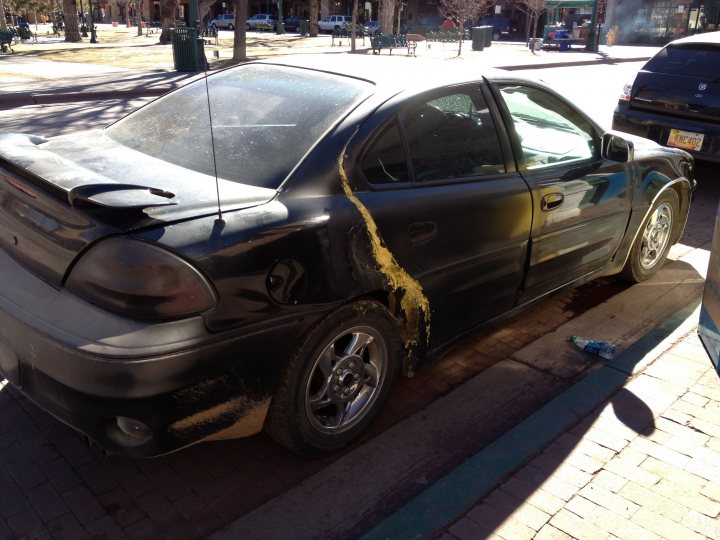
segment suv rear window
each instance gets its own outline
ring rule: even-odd
[[[720,46],[709,44],[685,44],[675,46],[669,45],[663,49],[644,66],[643,70],[658,73],[662,73],[702,78],[712,74],[720,73]]]

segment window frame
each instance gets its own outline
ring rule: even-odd
[[[465,83],[438,88],[415,95],[408,99],[402,99],[393,109],[386,120],[375,127],[372,134],[361,150],[357,161],[359,169],[366,184],[370,189],[378,191],[393,189],[408,189],[444,185],[451,185],[482,181],[493,180],[509,175],[517,174],[517,170],[510,139],[505,123],[494,96],[485,82],[478,81],[470,84]],[[476,103],[478,98],[484,100],[490,114],[498,141],[498,146],[505,170],[501,173],[485,174],[456,178],[446,178],[419,182],[415,180],[415,172],[412,165],[412,161],[407,134],[400,117],[401,113],[422,102],[427,103],[431,101],[457,93],[466,93]],[[369,180],[362,165],[367,156],[379,139],[394,122],[400,134],[409,180],[396,183],[374,183]]]
[[[507,132],[517,168],[519,172],[549,171],[555,169],[565,168],[569,166],[581,166],[601,160],[601,142],[604,131],[591,119],[572,103],[564,98],[557,92],[547,87],[531,83],[533,81],[501,79],[493,82],[490,89],[501,114]],[[590,127],[594,146],[593,153],[590,157],[573,161],[560,161],[537,167],[528,168],[518,133],[515,129],[515,123],[500,90],[503,86],[522,86],[534,89],[551,96],[567,106]],[[578,126],[573,119],[572,123]]]

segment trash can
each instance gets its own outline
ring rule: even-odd
[[[485,32],[485,41],[484,46],[486,47],[490,47],[492,43],[492,40],[494,28],[491,26],[483,26],[480,28],[483,28]]]
[[[476,51],[480,51],[484,50],[485,42],[485,27],[472,27],[471,33],[472,41],[472,50]]]
[[[182,27],[172,29],[172,43],[174,66],[177,71],[188,72],[192,72],[204,70],[206,66],[206,62],[204,50],[204,43],[202,39],[198,37],[198,33],[196,28]]]
[[[531,51],[536,52],[541,50],[542,48],[543,39],[541,38],[529,38],[528,43],[528,47]]]
[[[277,22],[276,27],[276,34],[280,35],[285,33],[284,23],[282,22]]]
[[[299,23],[299,31],[300,35],[304,37],[308,35],[309,35],[309,20],[300,20]]]

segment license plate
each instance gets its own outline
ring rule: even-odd
[[[705,134],[684,131],[675,129],[671,129],[667,142],[667,145],[700,152]]]

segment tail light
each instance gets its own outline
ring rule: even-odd
[[[88,250],[73,267],[65,285],[70,292],[109,311],[136,319],[163,320],[176,319],[205,312],[216,304],[215,292],[205,277],[187,261],[156,245],[123,237],[114,237],[100,242]]]
[[[621,93],[620,99],[626,101],[630,101],[632,90],[633,84],[632,82],[630,83],[625,83],[623,86],[622,95]]]

